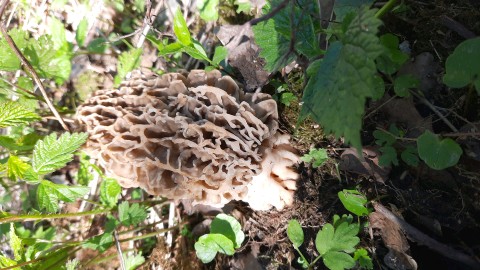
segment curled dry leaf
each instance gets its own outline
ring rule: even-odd
[[[172,73],[159,76],[151,72],[145,73],[134,71],[129,79],[121,84],[120,89],[98,91],[78,109],[77,119],[90,135],[85,149],[92,157],[96,158],[109,176],[116,178],[123,187],[141,187],[149,193],[173,199],[192,199],[194,204],[221,206],[232,200],[245,200],[256,210],[266,210],[273,206],[279,209],[292,203],[295,186],[298,175],[291,167],[299,161],[296,152],[289,144],[289,136],[278,133],[278,117],[276,103],[267,93],[246,93],[228,76],[221,76],[219,71],[206,72],[201,70],[195,70],[189,73]]]

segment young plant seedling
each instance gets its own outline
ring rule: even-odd
[[[211,224],[210,233],[200,237],[194,246],[196,251],[197,257],[204,263],[209,263],[216,257],[217,252],[228,255],[233,255],[236,249],[240,247],[245,238],[245,236],[241,229],[241,225],[234,217],[224,214],[218,214],[212,222]]]
[[[308,163],[312,163],[313,168],[317,168],[321,166],[327,159],[328,161],[328,154],[326,150],[327,149],[320,149],[312,148],[314,149],[310,149],[309,153],[304,155],[300,159],[305,162]]]

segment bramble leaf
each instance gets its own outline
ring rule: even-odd
[[[287,230],[287,235],[289,239],[293,244],[294,247],[297,248],[303,244],[304,240],[304,233],[302,228],[300,224],[296,219],[291,219],[293,220],[289,220]]]
[[[25,124],[40,119],[40,117],[34,112],[26,108],[22,105],[17,102],[13,101],[0,102],[0,128],[17,125],[21,124]]]
[[[89,192],[89,188],[81,186],[68,186],[54,183],[46,180],[42,180],[39,185],[37,189],[37,199],[40,209],[45,209],[49,212],[55,212],[59,210],[58,201],[61,200],[67,202],[72,202],[78,198],[83,196]]]
[[[45,174],[50,173],[66,165],[65,164],[73,159],[73,153],[87,140],[87,133],[72,133],[74,134],[66,133],[62,134],[57,140],[57,134],[53,133],[36,143],[33,153],[32,166],[35,172],[39,174]]]
[[[89,239],[84,243],[81,245],[85,248],[87,248],[95,250],[102,252],[106,251],[109,247],[113,245],[114,240],[113,239],[112,233],[105,233],[101,235],[98,235]]]
[[[19,156],[10,155],[7,162],[7,175],[11,180],[15,181],[18,179],[23,179],[25,174],[29,168],[31,171],[32,167],[30,165],[18,157]]]
[[[463,152],[460,146],[453,139],[447,138],[442,140],[435,134],[427,130],[418,138],[417,143],[418,153],[421,159],[430,167],[436,170],[441,170],[453,166],[457,164],[459,159]]]
[[[129,51],[122,52],[118,59],[117,68],[117,74],[114,79],[115,88],[116,87],[118,87],[123,80],[124,80],[126,75],[140,65],[140,57],[142,54],[143,50],[141,48],[137,48]]]
[[[454,52],[448,57],[445,64],[446,72],[443,78],[444,83],[450,87],[455,88],[461,88],[471,83],[474,84],[478,94],[480,95],[480,37],[470,39],[463,42],[455,48]]]
[[[112,207],[116,205],[118,200],[118,197],[121,192],[121,187],[114,178],[106,178],[101,182],[100,189],[100,196],[101,202],[105,205],[109,207]]]
[[[333,133],[338,137],[342,136],[357,149],[361,149],[360,133],[365,102],[367,98],[375,96],[377,84],[375,59],[384,51],[376,35],[381,21],[375,17],[375,10],[370,10],[363,8],[358,13],[356,17],[349,23],[343,36],[329,47],[315,75],[310,78],[304,91],[303,104],[299,118],[300,122],[310,115],[317,122],[322,125],[325,131]]]
[[[143,221],[147,218],[147,213],[144,207],[140,206],[137,202],[131,205],[128,202],[124,201],[118,207],[118,217],[121,223],[126,226],[135,225]]]

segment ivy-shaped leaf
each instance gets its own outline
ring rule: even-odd
[[[12,101],[5,102],[0,102],[0,128],[17,125],[24,124],[41,119],[36,113],[26,108],[18,102]]]
[[[332,43],[314,75],[310,78],[304,91],[303,101],[304,103],[300,114],[299,121],[303,121],[309,115],[324,128],[326,132],[334,133],[337,137],[344,136],[346,142],[350,143],[357,149],[361,148],[360,132],[366,99],[375,95],[377,85],[375,60],[384,50],[376,35],[381,21],[375,17],[375,11],[363,7],[348,25],[344,34],[339,41]]]
[[[441,170],[453,166],[457,164],[459,159],[463,152],[460,146],[453,139],[447,138],[442,140],[435,134],[427,130],[418,138],[417,143],[418,153],[421,159],[430,167],[436,170]]]
[[[32,166],[35,172],[39,174],[47,174],[65,166],[67,162],[71,161],[73,158],[73,154],[80,146],[84,144],[87,138],[87,133],[72,133],[74,134],[66,133],[62,134],[57,140],[57,134],[53,133],[36,143],[33,153]]]

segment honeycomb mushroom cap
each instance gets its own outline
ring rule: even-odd
[[[195,203],[221,206],[232,200],[243,200],[251,203],[253,209],[264,210],[273,206],[280,208],[291,203],[298,174],[289,168],[299,161],[294,149],[288,145],[288,136],[277,133],[278,119],[276,103],[267,93],[246,93],[228,76],[221,76],[219,71],[206,72],[201,70],[195,70],[188,73],[172,73],[161,75],[134,71],[128,80],[122,83],[119,89],[97,91],[77,111],[76,119],[89,135],[85,149],[88,154],[97,159],[107,175],[116,178],[123,187],[141,187],[149,193],[173,199],[191,199]],[[266,197],[260,189],[269,192]]]

